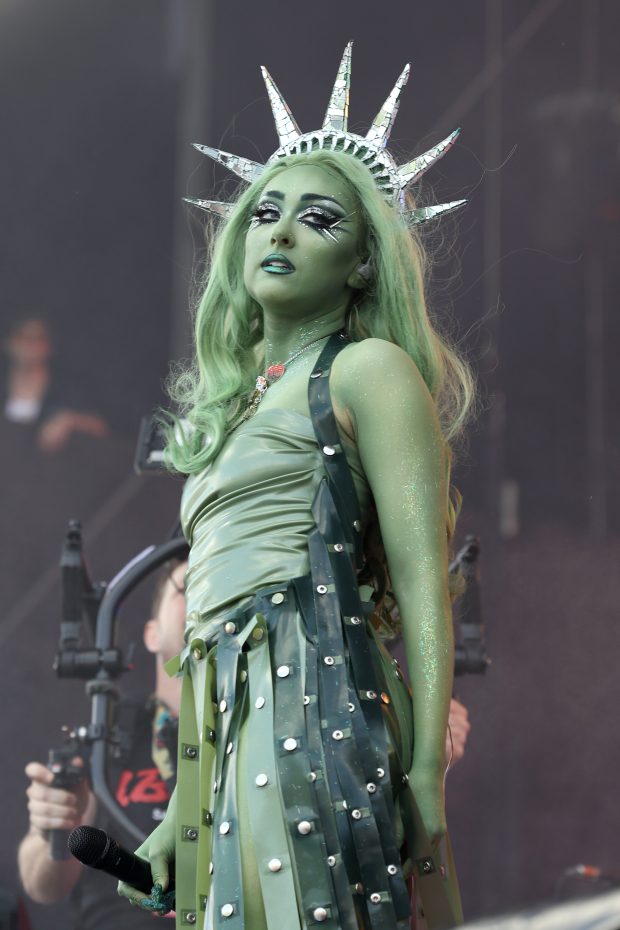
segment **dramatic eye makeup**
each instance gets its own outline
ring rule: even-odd
[[[299,222],[336,242],[339,241],[334,231],[347,232],[342,226],[353,214],[341,214],[315,203],[302,209],[298,215]],[[277,222],[281,214],[281,207],[268,199],[257,204],[250,223],[249,230],[265,224]],[[308,193],[300,197],[301,203],[313,200],[331,201],[342,209],[338,201],[326,195]],[[278,191],[268,191],[266,195],[283,200],[284,196]]]
[[[274,223],[279,219],[281,211],[277,205],[269,202],[263,202],[258,204],[253,213],[249,227],[250,230],[266,223]]]
[[[299,222],[308,227],[316,230],[326,236],[337,242],[338,240],[333,230],[339,227],[344,217],[316,205],[305,208],[298,216]]]

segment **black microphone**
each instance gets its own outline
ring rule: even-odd
[[[149,895],[153,886],[153,881],[149,862],[137,856],[123,847],[103,830],[89,826],[79,826],[70,833],[67,844],[72,855],[85,865],[101,870]]]

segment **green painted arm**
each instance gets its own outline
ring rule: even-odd
[[[164,819],[135,851],[136,855],[150,861],[154,885],[159,884],[164,892],[168,888],[170,871],[175,858],[176,810],[176,787],[169,801]],[[151,910],[160,911],[164,913],[170,910],[170,906],[160,905],[154,902],[152,898],[145,898],[144,893],[123,882],[118,882],[118,894],[126,898],[133,904],[137,904]]]
[[[433,401],[415,364],[401,348],[382,340],[369,339],[345,349],[335,361],[332,377],[332,389],[337,416],[343,407],[358,445],[361,460],[375,500],[394,593],[397,598],[402,619],[405,648],[412,683],[415,744],[410,781],[428,835],[434,840],[445,833],[443,782],[445,763],[445,739],[453,673],[453,637],[447,575],[447,478],[446,447],[439,428]]]

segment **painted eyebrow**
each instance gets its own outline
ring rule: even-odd
[[[314,193],[307,193],[300,196],[300,201],[303,202],[313,200],[326,200],[334,203],[344,210],[344,208],[335,198],[325,195]],[[273,190],[264,192],[263,196],[269,196],[277,199],[284,200],[286,196],[281,192]]]

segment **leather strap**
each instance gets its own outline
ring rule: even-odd
[[[329,378],[334,359],[349,343],[345,333],[332,334],[320,355],[310,376],[308,386],[308,397],[310,414],[318,445],[322,451],[325,471],[336,507],[346,530],[347,542],[353,544],[353,561],[357,571],[361,568],[363,560],[361,515],[354,483],[341,442],[331,400],[329,385]]]

